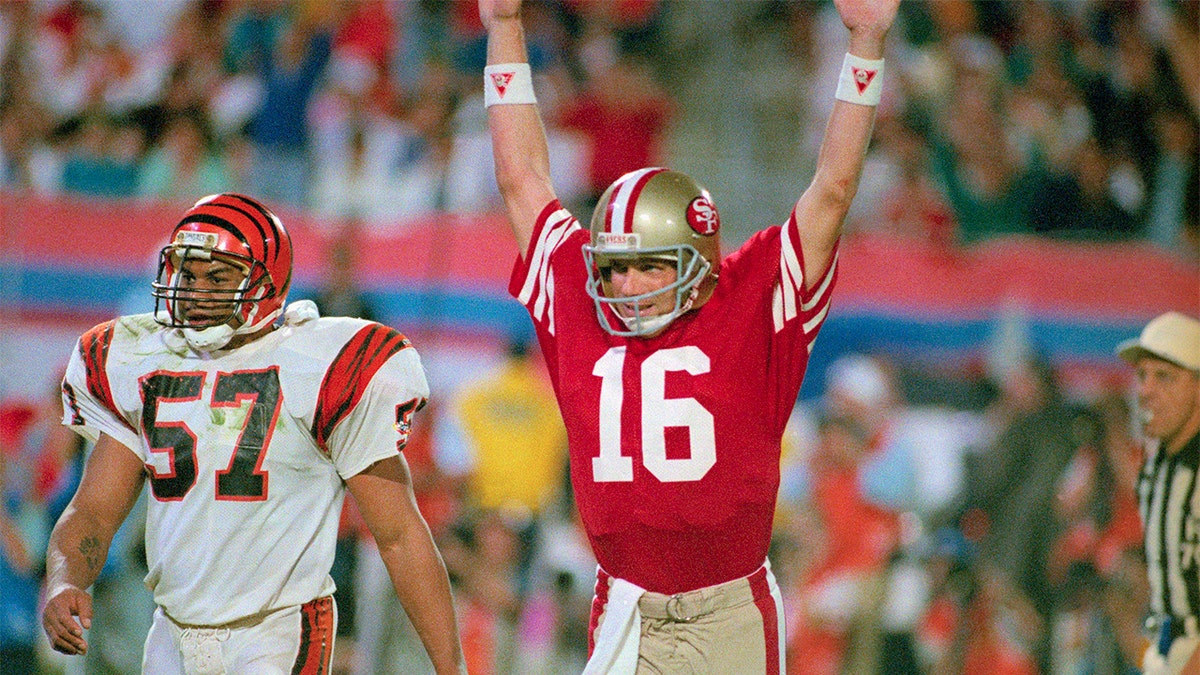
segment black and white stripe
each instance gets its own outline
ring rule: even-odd
[[[1200,569],[1197,558],[1200,553],[1200,487],[1197,475],[1200,464],[1200,435],[1191,439],[1180,451],[1172,455],[1160,448],[1151,449],[1140,475],[1137,487],[1140,511],[1144,528],[1144,542],[1147,560],[1151,610],[1154,615],[1174,617],[1177,621],[1194,625],[1200,610]]]

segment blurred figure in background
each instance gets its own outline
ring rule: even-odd
[[[464,575],[472,602],[464,620],[464,646],[470,651],[472,627],[489,637],[474,639],[488,641],[495,673],[516,673],[517,629],[521,607],[530,593],[532,553],[537,549],[546,513],[558,503],[566,472],[567,454],[566,431],[544,369],[529,351],[526,337],[510,337],[503,363],[478,381],[468,384],[456,397],[453,413],[445,422],[458,428],[446,431],[451,438],[457,436],[464,456],[460,470],[466,473],[465,505],[480,514],[473,529],[471,552],[475,562]]]
[[[300,208],[305,205],[311,170],[309,130],[309,107],[331,54],[334,27],[340,13],[352,5],[307,3],[302,6],[298,15],[281,21],[274,15],[288,10],[285,6],[253,6],[242,22],[251,38],[250,57],[255,66],[263,90],[259,106],[246,130],[255,149],[247,189],[267,199]]]
[[[821,526],[822,552],[802,581],[802,607],[788,647],[788,672],[803,675],[831,675],[875,661],[880,653],[879,617],[883,604],[887,564],[899,540],[897,514],[865,500],[859,481],[862,464],[867,460],[871,445],[870,431],[857,420],[847,416],[831,416],[819,422],[819,440],[812,462],[812,502]]]
[[[503,362],[484,378],[465,387],[457,397],[454,410],[471,462],[468,500],[478,508],[487,511],[500,510],[520,515],[536,529],[535,521],[559,498],[566,464],[566,432],[544,369],[530,352],[527,338],[515,337],[509,340]]]
[[[151,150],[141,168],[138,191],[141,196],[175,200],[189,201],[201,196],[235,189],[233,174],[226,168],[224,156],[215,149],[214,141],[202,111],[191,109],[169,118],[165,123],[160,145]]]
[[[39,554],[49,530],[43,504],[28,494],[32,469],[31,463],[25,461],[19,449],[4,444],[0,449],[0,665],[0,673],[7,675],[34,675],[38,672],[36,619],[38,595],[42,573]]]
[[[1002,396],[992,407],[1003,412],[998,420],[999,435],[986,451],[972,455],[968,467],[967,506],[986,516],[987,527],[981,553],[989,575],[997,577],[991,585],[996,599],[1021,598],[1020,603],[1030,605],[1043,625],[1054,611],[1055,591],[1047,576],[1048,563],[1059,529],[1053,516],[1058,483],[1075,453],[1074,412],[1064,399],[1057,372],[1049,362],[1031,355],[1015,360],[1001,375]],[[1030,648],[1043,668],[1049,659],[1048,636],[1041,634]]]
[[[328,259],[324,268],[328,276],[316,294],[314,301],[322,316],[352,317],[373,321],[379,320],[379,314],[371,298],[362,288],[358,280],[359,267],[357,260],[359,247],[363,244],[363,234],[358,220],[350,220],[334,237],[328,251]]]
[[[1195,497],[1200,475],[1200,319],[1172,311],[1152,319],[1137,338],[1121,343],[1117,353],[1137,371],[1138,418],[1146,441],[1146,459],[1137,485],[1145,537],[1151,616],[1147,621],[1149,645],[1143,661],[1144,675],[1174,675],[1200,673],[1200,573],[1196,552],[1200,539]]]

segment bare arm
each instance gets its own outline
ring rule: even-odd
[[[86,591],[96,579],[104,565],[112,538],[136,502],[144,481],[144,466],[136,454],[119,442],[102,434],[88,460],[78,489],[53,530],[47,552],[46,604],[43,614],[43,627],[54,649],[67,654],[84,654],[88,646],[82,635],[82,628],[90,628],[92,614],[91,598]]]
[[[1200,649],[1195,649],[1189,659],[1180,672],[1181,673],[1196,673],[1200,672]]]
[[[347,485],[354,497],[360,513],[375,539],[397,595],[418,633],[439,675],[466,673],[447,572],[427,526],[417,507],[412,489],[410,471],[402,456],[382,460],[347,480]]]
[[[856,192],[875,117],[875,107],[837,100],[830,116],[818,157],[813,181],[798,201],[794,209],[805,260],[807,285],[811,286],[819,280],[830,263],[833,249],[841,234],[843,222]],[[897,12],[899,0],[834,0],[839,12],[850,33],[848,51],[856,56],[868,59],[882,59],[886,34]]]
[[[515,105],[489,106],[488,114],[497,182],[521,255],[525,255],[537,217],[543,208],[556,197],[549,176],[549,158],[545,134],[537,107],[529,104]],[[508,63],[527,63],[526,45],[520,15],[520,0],[479,0],[480,17],[488,32],[487,61],[489,65]]]

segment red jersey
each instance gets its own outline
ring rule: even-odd
[[[660,335],[650,338],[612,336],[599,325],[594,301],[586,294],[587,271],[581,249],[590,234],[555,200],[540,214],[527,252],[515,264],[509,290],[531,313],[568,433],[572,482],[579,512],[597,560],[608,573],[654,592],[671,594],[725,582],[754,572],[766,560],[780,475],[781,436],[799,392],[813,342],[827,312],[836,269],[836,253],[826,274],[807,291],[796,222],[764,229],[721,263],[719,280],[711,298],[702,307],[676,318]]]

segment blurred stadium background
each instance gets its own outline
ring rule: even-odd
[[[842,247],[836,301],[816,348],[786,446],[773,562],[788,601],[790,673],[1137,673],[1146,583],[1131,485],[1141,456],[1131,418],[1130,377],[1112,349],[1163,310],[1200,314],[1197,117],[1200,112],[1200,3],[1193,0],[908,0],[893,31],[876,134]],[[235,189],[259,197],[282,213],[298,252],[293,298],[317,298],[330,312],[368,315],[409,334],[425,359],[435,396],[410,451],[424,508],[452,571],[472,673],[565,673],[582,668],[593,563],[573,520],[560,431],[552,420],[526,316],[505,291],[514,248],[498,206],[480,84],[485,41],[473,1],[34,0],[0,2],[0,435],[5,514],[0,539],[0,673],[136,673],[147,616],[137,518],[128,523],[95,590],[98,617],[87,659],[56,658],[45,645],[35,616],[46,536],[71,493],[86,449],[58,430],[57,382],[77,335],[113,315],[148,310],[156,255],[178,213],[204,194]],[[629,169],[658,163],[689,172],[708,186],[720,210],[728,249],[783,218],[809,179],[845,45],[832,3],[813,0],[526,0],[525,21],[557,188],[581,218],[606,184]],[[336,572],[341,620],[337,673],[423,672],[420,654],[351,509],[346,516]]]

